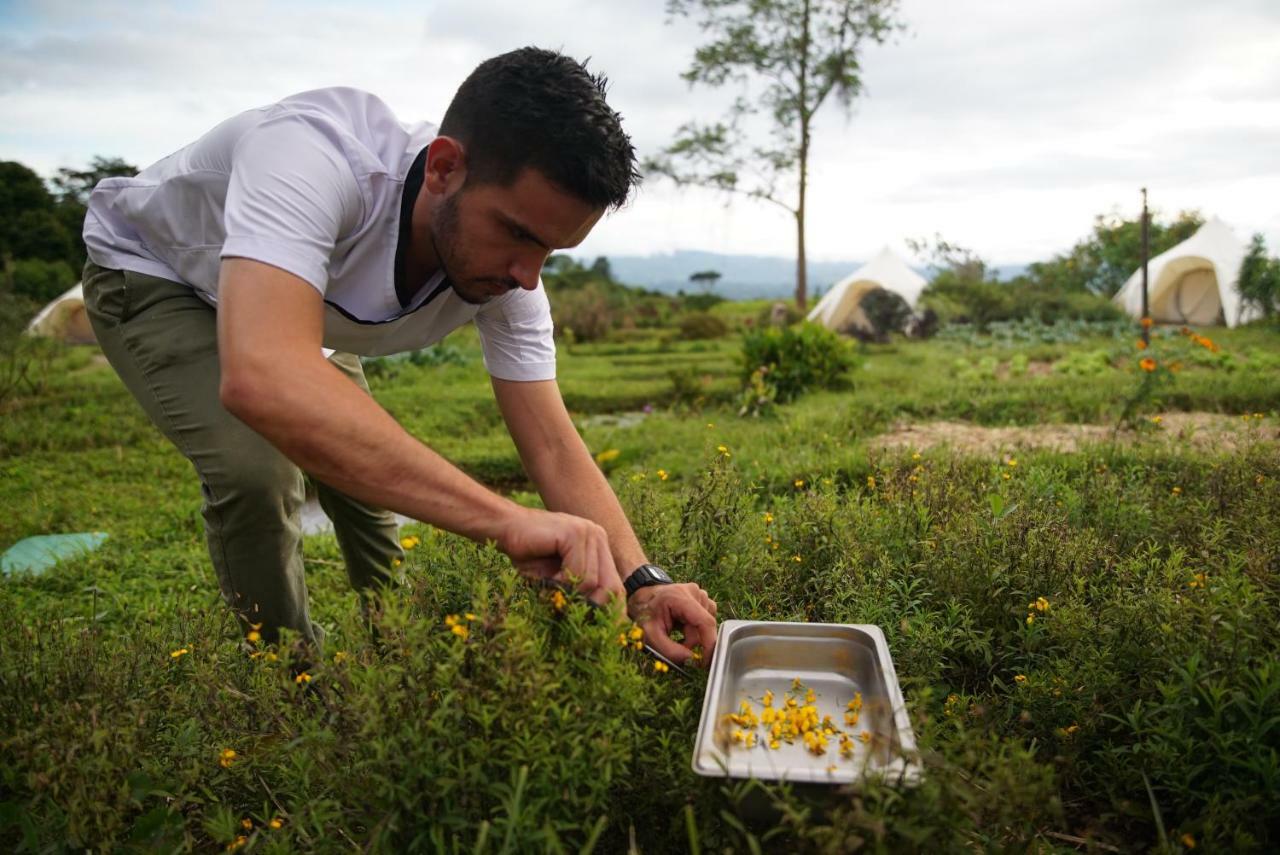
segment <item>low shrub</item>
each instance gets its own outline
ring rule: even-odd
[[[728,326],[725,321],[718,317],[705,312],[698,312],[684,316],[679,323],[680,337],[685,340],[712,339],[724,336],[728,331]]]
[[[810,389],[832,388],[838,385],[857,362],[849,342],[821,325],[804,323],[790,327],[766,327],[748,332],[743,337],[740,372],[744,384],[750,383],[753,373],[762,368],[766,369],[763,376],[764,382],[775,390],[775,398],[778,403],[787,403]]]

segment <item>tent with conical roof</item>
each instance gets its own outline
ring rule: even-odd
[[[1148,309],[1150,317],[1159,323],[1203,325],[1225,324],[1231,327],[1259,317],[1258,309],[1243,302],[1238,287],[1238,275],[1247,248],[1223,221],[1215,217],[1209,220],[1190,238],[1148,261]],[[1112,299],[1134,318],[1140,317],[1142,309],[1142,271],[1139,267]]]
[[[27,328],[29,333],[48,337],[74,344],[96,344],[96,337],[85,310],[82,285],[78,283],[49,303],[32,319]]]
[[[812,309],[807,320],[818,322],[831,329],[840,330],[855,326],[870,328],[871,323],[859,304],[867,294],[877,289],[883,289],[901,296],[906,303],[914,309],[927,281],[886,245],[875,257],[835,284]]]

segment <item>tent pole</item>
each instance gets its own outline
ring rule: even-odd
[[[1149,328],[1145,321],[1149,316],[1148,291],[1149,225],[1149,219],[1147,203],[1147,191],[1144,186],[1141,190],[1143,203],[1142,208],[1141,233],[1142,268],[1142,305],[1141,316],[1144,321],[1142,325],[1142,339],[1145,344],[1149,344],[1150,339]]]

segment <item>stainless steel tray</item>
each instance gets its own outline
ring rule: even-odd
[[[692,762],[693,770],[699,775],[817,783],[856,784],[875,775],[888,782],[913,785],[921,776],[914,738],[884,635],[877,626],[728,620],[722,624],[707,686]],[[769,748],[765,726],[755,728],[759,741],[752,748],[733,740],[733,731],[744,729],[730,719],[747,699],[758,716],[766,689],[773,693],[775,707],[782,707],[795,679],[813,692],[819,720],[829,715],[835,727],[851,736],[852,756],[842,757],[837,738],[830,738],[824,755],[814,756],[800,739]],[[862,705],[856,726],[844,722],[848,704],[860,692]],[[804,689],[797,700],[803,705]]]

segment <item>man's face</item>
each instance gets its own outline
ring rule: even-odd
[[[432,217],[431,232],[437,254],[460,299],[480,305],[517,287],[536,289],[541,269],[551,251],[575,247],[584,239],[604,212],[559,189],[535,169],[525,169],[508,188],[492,184],[464,186],[440,201]]]

